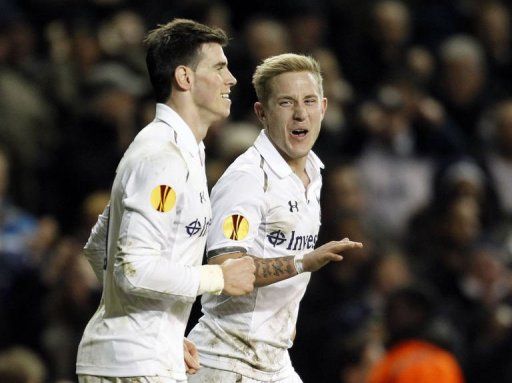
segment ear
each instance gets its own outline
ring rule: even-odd
[[[192,77],[193,75],[191,69],[183,65],[180,65],[175,69],[174,74],[174,79],[178,89],[185,91],[190,90],[190,89],[192,85]]]
[[[266,125],[266,117],[262,102],[257,101],[254,105],[254,111],[256,115],[260,121],[265,127]]]
[[[323,118],[327,109],[328,103],[328,99],[324,97],[325,98],[322,98],[321,106],[322,110],[322,118]]]

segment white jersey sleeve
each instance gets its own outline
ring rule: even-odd
[[[96,223],[92,229],[88,240],[84,248],[84,256],[86,257],[99,281],[103,284],[103,272],[106,260],[107,237],[110,203],[109,203],[101,214],[100,214]]]
[[[264,183],[261,169],[255,168],[254,170],[248,169],[237,170],[224,174],[212,190],[211,196],[212,210],[212,222],[207,241],[207,258],[210,259],[216,256],[232,252],[246,252],[252,245],[258,234],[258,230],[265,212]]]
[[[124,292],[154,299],[173,299],[177,297],[194,298],[198,293],[200,278],[200,266],[186,265],[179,252],[168,244],[175,244],[177,213],[177,206],[183,206],[185,186],[189,175],[187,165],[177,151],[172,152],[166,151],[165,155],[157,153],[134,159],[124,166],[120,166],[121,178],[123,189],[122,203],[123,207],[114,266],[114,274],[116,281]]]

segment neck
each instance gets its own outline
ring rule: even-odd
[[[287,159],[285,156],[285,159],[288,164],[291,168],[296,174],[300,174],[305,173],[305,168],[307,157],[303,157],[298,159]]]
[[[307,156],[296,159],[291,159],[285,158],[287,157],[283,155],[283,157],[286,161],[292,170],[299,178],[307,189],[308,184],[309,186],[310,179],[307,173],[305,168],[306,166]]]
[[[171,97],[166,104],[168,106],[178,113],[188,126],[191,130],[198,143],[202,141],[205,137],[209,127],[212,123],[204,121],[201,117],[198,110],[191,101],[186,98],[187,96],[184,95],[180,97]]]

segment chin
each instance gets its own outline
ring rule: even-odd
[[[218,113],[218,116],[217,121],[220,121],[225,119],[229,117],[230,113],[230,110],[226,110],[228,111],[225,111]]]
[[[299,152],[295,151],[295,152],[290,153],[289,157],[294,160],[297,160],[303,158],[307,156],[309,152],[309,150],[304,152],[303,151]]]
[[[306,148],[302,147],[299,149],[295,149],[292,153],[294,156],[294,158],[300,158],[308,155],[308,154],[312,148],[313,147],[309,146]]]

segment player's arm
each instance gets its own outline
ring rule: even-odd
[[[253,168],[234,171],[224,174],[212,190],[211,198],[213,215],[212,222],[208,236],[208,250],[207,255],[208,263],[213,265],[220,264],[228,259],[234,259],[249,255],[254,259],[256,269],[255,282],[256,287],[264,286],[290,278],[303,271],[315,271],[332,261],[338,261],[342,259],[340,253],[346,250],[363,246],[359,243],[352,242],[347,239],[328,243],[307,254],[264,259],[255,254],[246,254],[259,234],[258,229],[268,210],[264,185],[264,177],[260,177],[261,169]]]
[[[255,287],[261,287],[287,279],[298,274],[294,265],[292,256],[281,257],[269,259],[263,259],[251,255],[254,261],[255,267]],[[208,264],[215,264],[219,265],[229,259],[235,259],[248,255],[243,252],[236,252],[234,253],[222,254],[209,259]]]
[[[311,252],[304,255],[292,256],[288,256],[266,259],[251,255],[254,261],[256,267],[255,278],[255,287],[260,287],[269,285],[292,277],[302,272],[313,272],[318,270],[330,262],[334,262],[341,261],[344,257],[340,254],[345,251],[362,247],[362,243],[350,241],[347,237],[340,241],[332,241],[321,246]],[[247,255],[243,252],[234,252],[216,256],[209,259],[209,264],[219,264],[230,258],[237,258]]]
[[[230,295],[240,295],[252,291],[254,278],[254,262],[248,258],[231,262],[223,267],[210,265],[196,266],[182,263],[182,254],[176,253],[176,247],[172,247],[175,223],[178,218],[177,208],[183,204],[182,200],[186,191],[187,169],[184,160],[176,153],[172,156],[168,152],[166,156],[146,158],[140,160],[136,163],[129,164],[121,170],[123,193],[122,203],[124,208],[114,262],[114,274],[116,282],[126,293],[148,298],[164,300],[176,298],[191,301],[198,295],[207,292],[215,294],[224,293]]]
[[[107,239],[108,223],[110,211],[110,204],[107,204],[103,212],[100,214],[96,223],[92,229],[88,240],[84,248],[83,253],[87,259],[100,283],[103,283],[103,273],[106,256]]]

